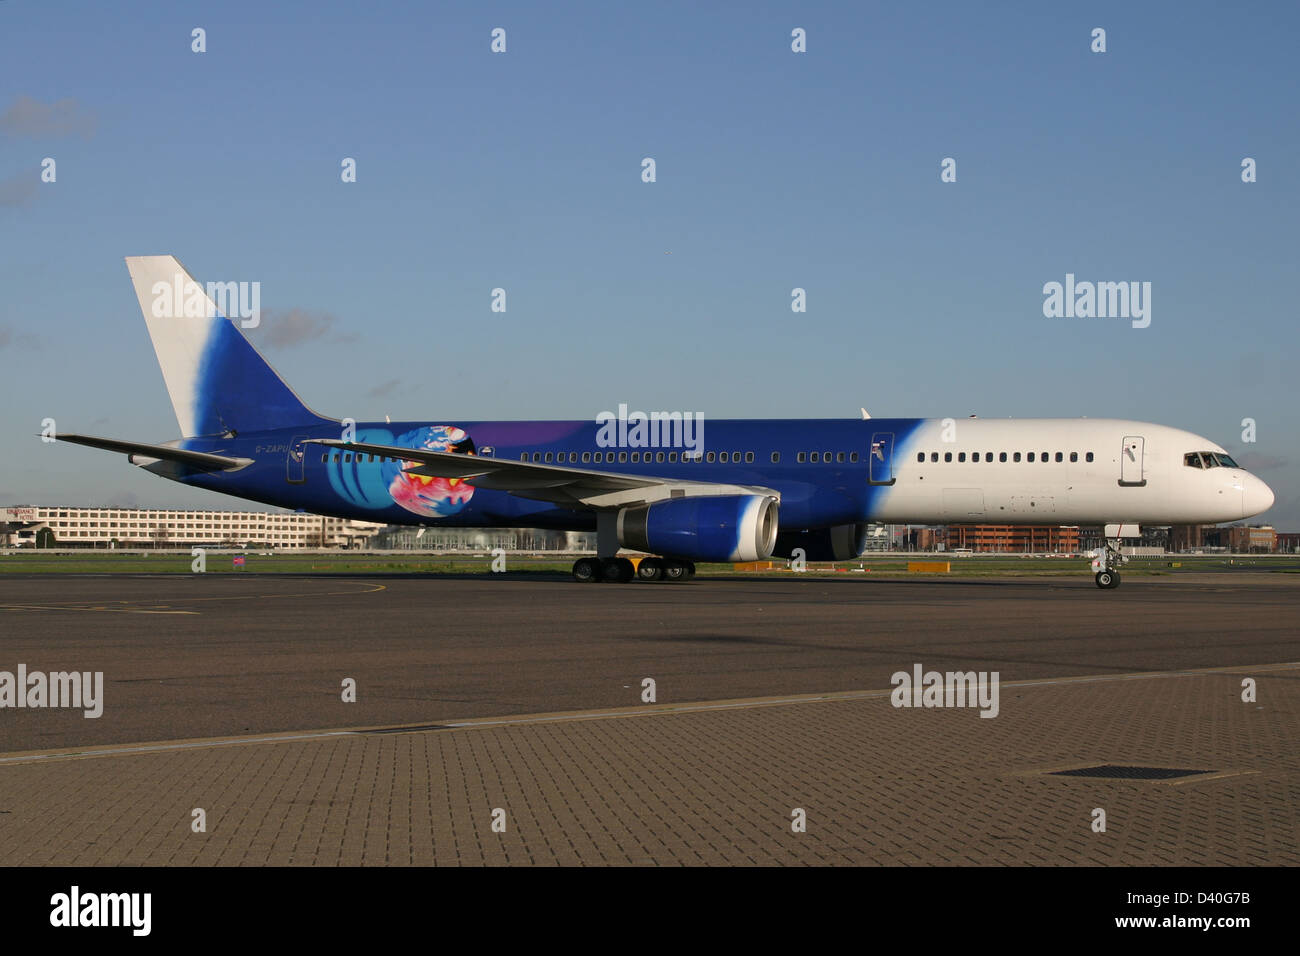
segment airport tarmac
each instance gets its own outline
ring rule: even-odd
[[[0,710],[0,864],[402,864],[463,863],[1300,864],[1300,657],[1296,624],[1300,576],[1249,572],[1128,579],[1117,591],[1098,591],[1084,571],[1078,578],[882,579],[843,576],[702,578],[685,584],[582,585],[548,576],[32,575],[0,577],[1,669],[104,671],[104,716],[49,709]],[[998,671],[1002,685],[996,719],[971,708],[893,708],[889,697],[892,673],[924,670]],[[1056,772],[1098,764],[1205,771],[1165,780],[1060,776]],[[342,701],[343,679],[356,680],[356,703]],[[1256,701],[1241,700],[1243,678],[1256,681]],[[656,703],[642,702],[644,678],[655,680]],[[194,809],[205,810],[207,832],[192,832]],[[806,811],[807,832],[791,832],[795,810]],[[1107,832],[1093,832],[1097,808],[1106,810]]]

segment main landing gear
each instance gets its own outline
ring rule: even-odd
[[[663,581],[674,582],[684,580],[696,574],[693,562],[653,557],[644,558],[637,565],[627,558],[609,557],[605,558],[581,558],[574,563],[572,571],[575,580],[581,583],[605,582],[626,583],[635,579],[648,582]]]
[[[1107,538],[1103,549],[1096,554],[1092,563],[1092,567],[1095,572],[1095,581],[1098,588],[1107,589],[1117,588],[1121,582],[1121,575],[1117,569],[1129,560],[1119,551],[1121,538]]]

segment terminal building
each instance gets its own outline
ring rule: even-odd
[[[383,528],[384,524],[300,513],[245,512],[205,510],[163,510],[104,507],[40,506],[16,506],[0,509],[0,544],[6,547],[40,548],[163,549],[202,546],[217,548],[261,548],[281,550],[333,548],[352,549],[367,547],[372,537]]]

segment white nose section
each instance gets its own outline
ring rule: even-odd
[[[1262,481],[1253,476],[1245,479],[1243,493],[1243,517],[1250,517],[1266,511],[1273,506],[1275,499],[1273,491]]]

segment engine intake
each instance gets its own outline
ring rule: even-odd
[[[778,503],[776,498],[763,495],[720,495],[677,498],[621,510],[618,516],[617,533],[621,544],[627,548],[680,559],[718,562],[763,560],[770,556],[777,539],[778,521]]]

